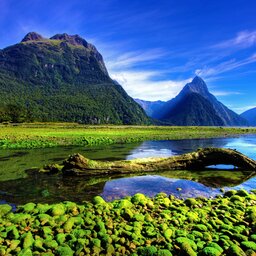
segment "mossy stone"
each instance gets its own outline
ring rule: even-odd
[[[202,256],[219,256],[223,253],[217,249],[218,248],[208,246],[206,247],[202,250]]]
[[[59,246],[56,250],[57,255],[62,256],[72,256],[74,255],[74,251],[68,246],[66,245],[64,246]]]
[[[106,203],[106,201],[100,196],[95,196],[92,201],[94,203],[92,204],[99,205],[105,205]]]
[[[29,232],[25,234],[23,240],[24,238],[23,243],[23,247],[24,249],[29,248],[33,246],[34,240],[33,236],[31,232]]]
[[[147,247],[141,247],[138,249],[139,255],[144,256],[155,256],[157,252],[157,248],[154,246],[149,246]]]
[[[226,191],[224,194],[224,196],[229,197],[230,197],[236,194],[238,192],[235,190],[228,190],[230,191]]]
[[[191,246],[194,251],[198,250],[197,249],[197,246],[195,242],[185,237],[177,237],[179,238],[175,238],[177,239],[175,240],[178,245],[181,245],[183,243],[187,243]]]
[[[238,190],[236,194],[243,197],[249,196],[249,194],[245,189],[241,189],[239,190]]]
[[[234,244],[233,244],[228,248],[227,255],[234,256],[246,256],[246,254],[238,245]]]
[[[162,249],[158,250],[158,251],[156,255],[159,256],[172,256],[172,254],[169,250],[165,249]]]
[[[131,198],[131,202],[135,204],[138,204],[144,206],[146,205],[148,200],[147,199],[147,198],[144,194],[138,193],[136,194]]]
[[[169,228],[165,230],[164,233],[164,237],[168,240],[170,240],[172,236],[173,232],[171,228],[170,230]]]
[[[52,206],[51,212],[52,216],[57,216],[64,215],[65,213],[65,208],[63,204],[56,204]]]
[[[1,217],[9,213],[10,211],[11,213],[12,207],[10,205],[6,204],[2,204],[1,206],[0,204],[0,217]]]
[[[36,206],[36,204],[34,203],[28,203],[24,205],[21,207],[21,209],[23,212],[32,213]]]
[[[256,251],[256,243],[252,241],[243,241],[242,243],[241,241],[241,246],[246,249],[251,249],[255,251]]]
[[[197,254],[193,249],[191,246],[191,244],[187,242],[184,242],[180,245],[181,249],[181,255],[188,256],[197,256]]]
[[[30,248],[25,248],[19,252],[18,255],[19,256],[32,256],[33,254]]]
[[[184,202],[186,205],[190,207],[198,204],[196,199],[194,198],[187,198]]]

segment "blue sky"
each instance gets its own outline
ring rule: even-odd
[[[29,31],[35,31],[46,37],[59,33],[79,34],[88,41],[94,44],[102,54],[111,77],[117,80],[132,97],[148,100],[167,100],[177,95],[181,88],[197,74],[205,79],[211,92],[221,101],[230,108],[239,113],[256,106],[256,21],[255,17],[256,1],[252,0],[217,0],[213,1],[185,0],[181,1],[173,0],[76,0],[69,1],[56,0],[0,0],[0,49],[19,42]]]

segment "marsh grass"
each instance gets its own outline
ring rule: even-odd
[[[15,149],[24,148],[40,148],[60,146],[67,146],[71,145],[75,146],[96,145],[103,145],[140,142],[147,140],[165,140],[188,139],[210,138],[221,137],[229,137],[241,134],[251,134],[256,133],[256,128],[218,127],[198,127],[152,126],[92,126],[69,123],[34,123],[32,124],[14,124],[0,125],[0,148],[11,148]]]

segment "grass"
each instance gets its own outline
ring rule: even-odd
[[[31,124],[4,124],[0,125],[0,148],[43,148],[48,147],[73,145],[77,146],[92,145],[104,145],[118,143],[126,143],[139,142],[147,140],[165,140],[188,139],[211,138],[233,136],[241,134],[251,134],[256,133],[256,128],[212,127],[196,127],[154,126],[92,126],[69,123],[33,123]]]

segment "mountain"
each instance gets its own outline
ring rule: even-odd
[[[240,116],[246,120],[248,121],[246,122],[248,122],[250,126],[256,126],[256,108],[251,108],[253,109],[250,109],[242,113]]]
[[[156,118],[162,121],[167,122],[174,125],[214,125],[221,126],[243,126],[248,125],[246,121],[236,113],[229,109],[215,98],[215,96],[210,93],[205,83],[200,77],[196,76],[191,83],[186,84],[179,94],[173,99],[165,103],[164,106],[157,111],[151,114]]]
[[[161,109],[164,105],[166,102],[158,100],[159,101],[147,101],[139,99],[133,99],[145,110],[146,114],[150,117],[153,117],[154,119],[154,113],[157,113],[159,109]]]
[[[0,121],[20,121],[24,120],[45,121],[63,121],[87,123],[139,124],[145,124],[149,123],[149,119],[142,108],[125,92],[121,85],[114,82],[109,76],[101,55],[94,46],[78,35],[58,34],[48,39],[43,37],[37,33],[33,32],[27,34],[21,42],[6,48],[0,51]]]

